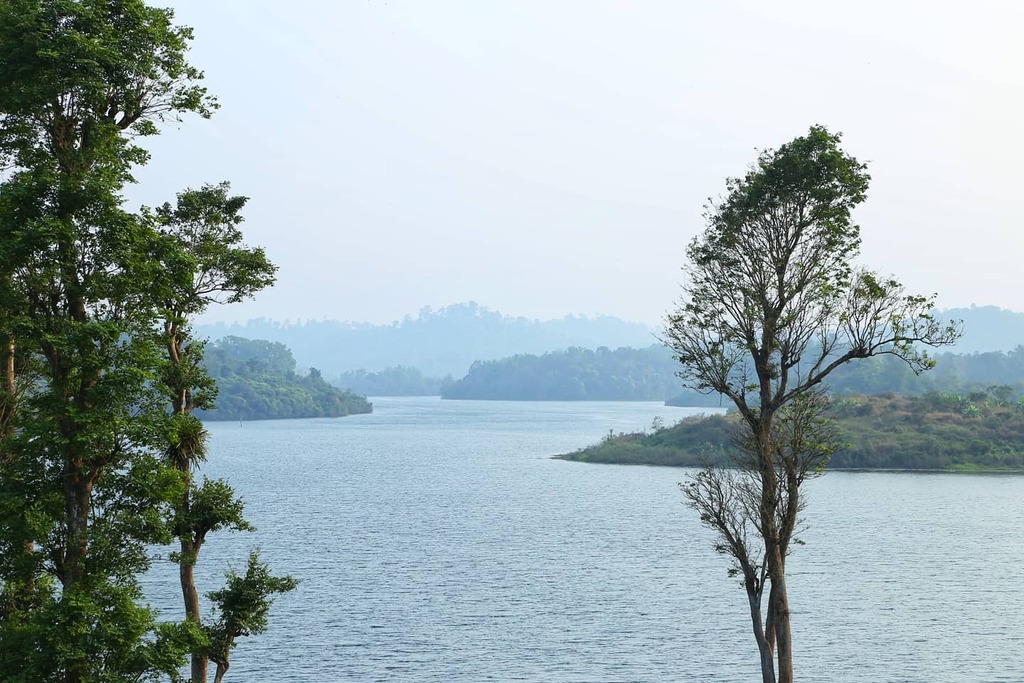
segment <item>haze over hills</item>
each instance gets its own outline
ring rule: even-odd
[[[474,362],[493,360],[521,354],[541,354],[576,347],[587,349],[631,347],[640,349],[655,343],[656,329],[610,316],[572,316],[544,321],[506,315],[470,301],[437,309],[423,308],[419,313],[388,325],[322,320],[288,324],[263,318],[231,324],[196,325],[196,334],[216,340],[228,335],[283,343],[291,349],[300,368],[317,367],[328,379],[355,370],[374,372],[399,366],[416,369],[429,377],[463,377]],[[951,353],[973,353],[1012,350],[1024,343],[1024,314],[989,305],[940,311],[941,318],[963,320],[964,336]]]
[[[962,320],[964,325],[963,336],[957,344],[949,349],[952,353],[981,353],[995,351],[1009,352],[1024,344],[1024,313],[992,306],[972,306],[968,308],[957,308],[944,310],[940,314],[942,318],[949,320]]]
[[[646,347],[655,341],[652,330],[645,325],[607,316],[590,317],[572,316],[544,321],[509,316],[469,301],[437,309],[423,308],[415,318],[408,316],[389,325],[331,321],[310,321],[294,324],[286,324],[266,319],[251,320],[243,324],[196,325],[196,334],[214,339],[231,336],[280,342],[291,348],[299,367],[316,367],[328,378],[353,370],[377,371],[396,366],[416,368],[426,376],[462,378],[474,362],[527,353],[540,354],[574,347],[591,348]]]
[[[261,319],[244,324],[200,326],[197,332],[213,337],[214,343],[235,337],[263,340],[290,348],[299,369],[317,368],[326,381],[357,394],[375,396],[440,394],[446,398],[537,400],[666,400],[681,405],[713,405],[717,400],[682,389],[670,351],[656,342],[654,330],[612,317],[566,317],[558,320],[542,321],[510,317],[471,302],[435,310],[423,308],[415,319],[410,316],[389,325],[328,321],[315,321],[293,324]],[[1014,396],[1022,391],[1024,380],[1024,314],[988,306],[938,311],[940,319],[964,321],[964,338],[956,347],[936,350],[937,369],[919,377],[897,359],[886,356],[870,359],[839,369],[828,382],[836,391],[919,393],[930,391],[969,391],[984,385],[1014,385]]]

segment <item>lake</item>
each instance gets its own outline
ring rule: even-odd
[[[568,682],[760,681],[743,589],[725,573],[729,562],[711,550],[711,534],[701,526],[677,489],[687,470],[571,463],[548,457],[593,443],[608,432],[648,428],[656,415],[669,424],[700,409],[670,408],[657,403],[568,403],[445,401],[434,398],[377,398],[373,414],[347,418],[207,424],[212,438],[207,474],[228,479],[245,500],[257,533],[213,535],[197,567],[201,592],[217,588],[228,564],[242,571],[249,548],[258,546],[275,571],[300,579],[298,590],[277,598],[266,635],[240,639],[226,681],[503,681]],[[947,683],[1024,681],[1024,476],[832,472],[808,485],[806,546],[797,547],[789,562],[797,680]],[[159,559],[145,579],[146,593],[176,619],[181,611],[175,566]]]

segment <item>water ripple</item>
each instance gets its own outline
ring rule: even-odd
[[[550,460],[546,456],[591,443],[611,429],[642,428],[657,414],[675,421],[684,411],[647,403],[525,403],[375,399],[375,414],[341,419],[208,425],[214,438],[209,474],[228,478],[246,500],[257,534],[215,536],[200,563],[201,590],[215,589],[224,566],[243,567],[248,548],[259,544],[275,570],[299,577],[301,586],[275,603],[266,635],[241,640],[229,675],[239,681],[529,681],[541,683],[727,682],[759,680],[756,655],[745,614],[745,598],[675,486],[685,473],[679,470],[587,465]],[[806,541],[790,561],[797,672],[802,683],[848,681],[962,683],[1024,680],[1024,593],[1021,588],[1024,559],[1024,477],[864,474],[830,474],[812,484]],[[169,614],[178,614],[174,567],[161,561],[147,577],[146,591]]]

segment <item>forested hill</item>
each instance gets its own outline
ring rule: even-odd
[[[540,355],[521,354],[498,360],[474,363],[465,377],[443,388],[441,397],[449,399],[551,400],[662,400],[678,391],[679,383],[674,376],[676,368],[668,350],[660,345],[652,345],[642,349],[622,348],[611,350],[605,347],[589,350],[576,347]]]
[[[372,372],[398,366],[416,368],[428,377],[463,376],[473,362],[526,353],[538,354],[576,346],[588,348],[629,346],[644,347],[653,342],[652,332],[648,327],[607,316],[591,317],[568,316],[561,319],[542,321],[504,315],[471,302],[434,310],[424,307],[415,318],[408,316],[389,325],[328,321],[309,321],[299,324],[285,324],[265,319],[252,320],[244,324],[195,326],[197,335],[217,339],[229,335],[280,342],[291,348],[300,367],[317,367],[328,377],[333,378],[350,371],[364,370]]]
[[[242,420],[319,417],[332,417],[371,412],[373,407],[365,398],[336,388],[325,381],[318,370],[312,367],[306,375],[296,373],[296,362],[290,350],[281,343],[232,337],[226,337],[206,346],[204,364],[218,386],[217,409],[210,411],[196,411],[196,415],[206,420]]]
[[[693,406],[722,406],[721,398],[683,390],[676,374],[678,368],[669,350],[657,344],[643,349],[621,348],[613,351],[603,347],[595,351],[577,348],[540,355],[520,354],[501,359],[474,363],[466,376],[454,382],[418,378],[431,387],[440,387],[442,398],[458,399],[547,400],[667,400],[670,405]],[[892,356],[883,355],[850,363],[839,368],[829,376],[827,383],[833,394],[895,392],[907,395],[920,395],[928,392],[963,393],[991,390],[1014,400],[1024,397],[1024,346],[1009,351],[966,354],[942,353],[935,356],[937,364],[934,369],[919,376],[914,374],[907,364]],[[375,381],[375,389],[386,385],[386,380],[396,381],[410,372],[382,373],[364,379]]]

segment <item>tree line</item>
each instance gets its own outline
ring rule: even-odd
[[[725,401],[721,396],[680,387],[679,368],[668,349],[660,345],[652,345],[643,349],[623,348],[612,350],[604,347],[594,350],[575,348],[541,354],[520,354],[496,360],[474,362],[466,375],[457,380],[425,377],[417,368],[401,366],[374,373],[359,371],[342,374],[337,384],[367,395],[441,395],[445,398],[520,400],[665,400],[671,406],[720,406]],[[888,355],[865,358],[854,364],[839,365],[822,383],[834,395],[896,393],[916,396],[931,392],[956,394],[983,391],[994,385],[1005,386],[1014,398],[1024,397],[1024,345],[1008,351],[933,354],[934,367],[929,373],[918,374],[901,359]]]
[[[999,390],[1016,399],[1024,398],[1024,346],[1019,346],[1007,352],[943,353],[934,354],[929,358],[935,363],[928,373],[919,374],[900,359],[888,356],[879,356],[863,359],[856,363],[838,367],[823,383],[835,398],[848,394],[880,394],[892,392],[903,395],[944,394],[967,394],[987,391],[993,387],[1003,387]],[[666,404],[677,406],[705,406],[695,391],[675,394]]]
[[[341,377],[335,384],[364,395],[388,395],[376,390],[379,385],[400,396],[424,391],[411,376],[405,384],[395,385],[391,378],[367,377],[363,375],[391,375],[396,368],[415,369],[430,381],[429,388],[448,375],[457,378],[464,376],[474,361],[496,360],[518,354],[539,355],[572,347],[595,349],[601,346],[643,348],[655,341],[652,330],[641,324],[627,322],[611,316],[588,317],[575,316],[543,321],[509,316],[469,301],[435,309],[426,306],[417,313],[385,325],[325,320],[294,322],[259,318],[242,323],[197,325],[196,333],[216,340],[227,335],[281,342],[291,349],[301,367],[317,366],[327,378]],[[948,309],[940,313],[944,318],[964,321],[965,334],[951,350],[958,355],[984,354],[995,351],[1009,352],[1024,341],[1024,314],[989,306]],[[438,395],[436,390],[418,395]]]
[[[353,393],[368,396],[440,396],[445,388],[454,381],[450,374],[442,378],[425,376],[423,372],[417,368],[403,365],[398,365],[374,372],[368,372],[363,369],[341,373],[335,384]]]
[[[675,365],[669,353],[658,344],[643,349],[621,348],[613,350],[603,347],[593,350],[576,347],[540,355],[521,354],[493,361],[474,362],[466,376],[445,387],[441,398],[454,399],[550,400],[662,400],[679,387],[675,375]]]

